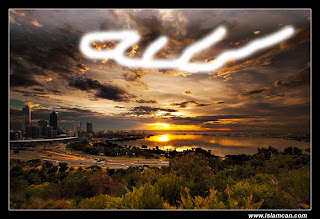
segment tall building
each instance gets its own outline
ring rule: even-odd
[[[41,131],[41,136],[43,137],[47,137],[46,128],[48,124],[46,120],[39,120],[38,123],[39,127],[40,125]]]
[[[91,122],[87,122],[87,133],[93,133],[93,124]]]
[[[31,126],[30,129],[29,133],[29,137],[33,138],[37,138],[41,137],[41,127],[39,125],[35,125],[35,124]]]
[[[50,124],[49,122],[50,126],[52,126],[54,130],[57,130],[57,119],[58,121],[57,115],[55,111],[53,111],[50,115]]]
[[[82,131],[81,130],[81,121],[75,121],[74,124],[74,132]]]
[[[31,125],[31,109],[27,104],[23,109],[22,113],[23,117],[22,124],[22,131],[26,133],[30,129]]]

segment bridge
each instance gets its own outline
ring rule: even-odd
[[[18,143],[44,143],[48,142],[48,143],[52,142],[61,141],[67,141],[78,140],[78,137],[64,137],[62,138],[43,139],[33,139],[17,140],[10,140],[10,144],[13,143],[13,144]]]

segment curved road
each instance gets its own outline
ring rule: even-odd
[[[110,157],[102,156],[98,156],[80,153],[66,151],[65,147],[66,145],[61,142],[58,146],[54,146],[46,147],[48,149],[43,149],[43,147],[36,147],[29,150],[20,151],[17,154],[10,152],[10,158],[15,159],[29,160],[32,159],[38,159],[50,161],[57,164],[61,162],[67,163],[70,166],[79,166],[86,167],[90,166],[95,165],[112,169],[125,169],[131,166],[142,166],[146,165],[160,168],[163,166],[168,166],[170,161],[158,159],[152,159],[124,158]]]

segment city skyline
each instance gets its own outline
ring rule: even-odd
[[[73,131],[75,120],[84,124],[91,121],[94,125],[94,130],[176,130],[199,131],[310,131],[310,85],[311,81],[310,32],[311,10],[259,10],[169,9],[155,9],[135,10],[131,9],[89,10],[60,10],[56,9],[44,10],[21,10],[9,9],[10,45],[10,129],[20,129],[23,122],[22,108],[27,104],[32,111],[31,123],[43,120],[49,121],[49,114],[54,110],[60,119],[57,125]],[[219,70],[207,73],[191,73],[178,70],[160,70],[123,67],[111,60],[96,61],[87,58],[79,51],[79,41],[84,34],[91,31],[134,29],[141,35],[141,40],[125,53],[128,57],[140,58],[149,44],[163,34],[170,38],[167,46],[157,54],[155,58],[174,59],[187,47],[218,27],[223,24],[229,31],[226,37],[216,45],[194,56],[192,61],[207,62],[216,58],[222,51],[239,48],[251,41],[263,37],[288,25],[295,26],[296,33],[291,39],[257,53],[241,61],[230,62]],[[113,48],[117,42],[103,42],[92,45],[98,50]]]
[[[58,121],[59,119],[54,109],[53,108],[50,114],[48,114],[48,119],[34,119],[33,123],[32,121],[32,111],[27,102],[26,104],[22,109],[22,113],[23,117],[21,127],[11,130],[21,131],[24,133],[28,132],[31,127],[37,126],[45,128],[46,127],[52,127],[53,130],[67,131],[71,131],[76,132],[81,131],[85,131],[88,133],[93,133],[93,123],[89,121],[85,122],[85,127],[81,126],[81,121],[73,121],[73,129],[65,129],[65,127],[59,126],[58,125]]]

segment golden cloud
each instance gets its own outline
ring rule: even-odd
[[[45,80],[48,82],[54,80],[50,77],[46,77]]]
[[[44,26],[43,25],[39,23],[36,19],[33,19],[29,22],[35,26],[40,27]]]
[[[37,107],[41,104],[35,104],[31,102],[27,102],[26,105],[28,105],[30,108]]]
[[[135,55],[136,54],[136,50],[139,48],[138,45],[133,45],[130,51],[126,53],[127,55],[131,57]]]

